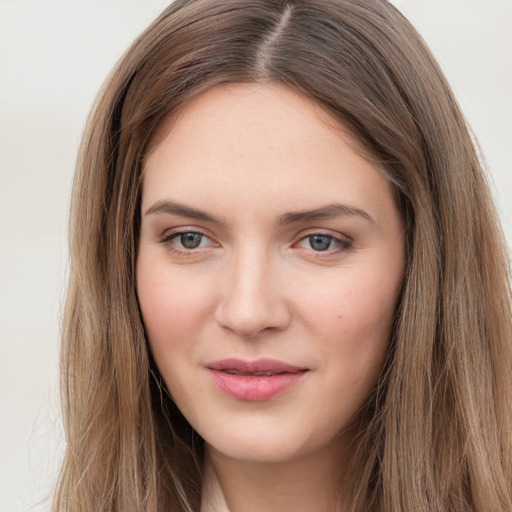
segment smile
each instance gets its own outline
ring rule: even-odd
[[[309,370],[271,359],[262,359],[255,361],[247,361],[236,359],[227,359],[206,364],[206,369],[210,372],[214,385],[224,393],[235,399],[249,401],[265,401],[284,392],[300,382]]]

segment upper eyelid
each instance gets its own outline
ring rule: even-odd
[[[300,232],[296,235],[295,239],[302,240],[310,236],[317,235],[327,236],[335,239],[339,239],[352,242],[353,238],[343,233],[328,229],[311,228],[311,229],[304,230]]]
[[[204,233],[197,230],[187,230],[183,231],[174,231],[168,232],[162,236],[158,239],[159,243],[170,248],[170,246],[175,246],[174,251],[185,252],[199,251],[199,250],[211,248],[212,247],[199,247],[191,249],[177,247],[178,242],[174,242],[182,235],[188,233],[194,233],[198,234],[207,239],[214,244],[218,244],[214,239]]]
[[[315,228],[299,233],[292,245],[292,247],[302,243],[312,236],[318,235],[328,237],[334,242],[338,249],[331,249],[323,251],[316,251],[313,249],[308,250],[316,255],[326,257],[337,252],[351,250],[354,246],[354,240],[349,236],[342,233],[324,229],[313,229]]]
[[[191,255],[194,253],[201,254],[202,251],[210,249],[220,245],[210,236],[197,229],[177,229],[176,231],[169,230],[158,240],[168,250],[174,253],[184,255]],[[194,233],[202,236],[212,242],[212,246],[189,248],[183,247],[179,247],[179,243],[174,243],[174,240],[187,233]]]
[[[188,227],[182,228],[184,227],[174,228],[168,228],[163,231],[159,238],[162,240],[166,239],[170,239],[171,237],[176,236],[187,233],[196,233],[204,236],[213,240],[214,238],[210,233],[203,229],[195,226]]]
[[[339,243],[342,245],[350,245],[352,244],[352,240],[341,236],[336,236],[329,234],[317,232],[316,232],[305,235],[299,238],[297,242],[294,242],[294,245],[298,243],[302,242],[313,236],[317,235],[326,237]]]

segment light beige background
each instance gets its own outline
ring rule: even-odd
[[[168,2],[160,0],[0,0],[0,464],[0,512],[44,511],[49,509],[47,497],[51,491],[63,443],[58,411],[57,371],[60,311],[64,296],[67,264],[66,227],[70,189],[76,152],[86,116],[95,95],[107,73],[129,43],[160,11]],[[485,153],[508,240],[512,244],[512,176],[510,167],[512,160],[512,0],[395,0],[395,4],[408,16],[425,38],[442,64]]]

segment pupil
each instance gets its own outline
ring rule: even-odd
[[[309,237],[311,246],[314,250],[321,251],[327,250],[329,248],[330,242],[330,237],[329,237],[322,235],[313,235]]]
[[[200,245],[201,241],[202,235],[201,235],[197,233],[185,233],[180,236],[180,239],[182,246],[188,249],[192,249],[196,248]]]

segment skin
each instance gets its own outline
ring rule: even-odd
[[[353,141],[316,103],[282,86],[235,84],[211,89],[187,105],[146,159],[143,180],[141,235],[137,267],[138,296],[153,356],[174,400],[193,427],[205,439],[208,457],[218,476],[228,504],[232,512],[258,510],[332,510],[348,444],[354,433],[346,428],[377,382],[386,354],[405,264],[404,224],[395,202],[393,189],[382,172],[353,150]],[[296,385],[265,401],[234,399],[215,386],[205,364],[230,357],[253,361],[266,356],[307,370]],[[192,233],[198,248],[184,248],[182,233]],[[290,215],[323,208],[324,216]],[[204,212],[204,217],[176,208],[176,204]],[[331,205],[344,205],[335,211]]]

